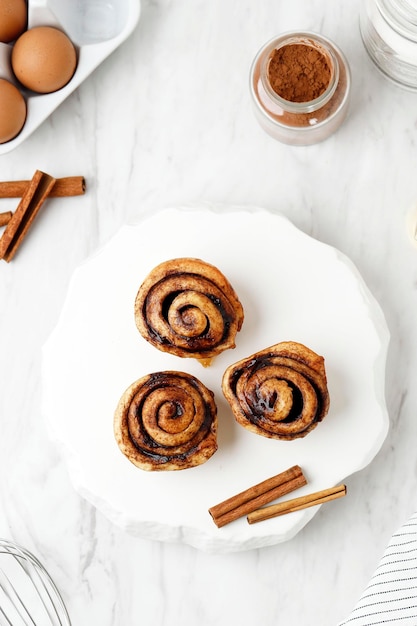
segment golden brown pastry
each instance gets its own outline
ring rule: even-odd
[[[193,357],[199,360],[205,365],[209,365],[212,359],[223,351],[235,347],[235,338],[242,325],[244,317],[243,308],[232,286],[222,273],[214,266],[199,259],[191,258],[179,258],[163,262],[152,270],[140,287],[135,300],[135,322],[140,333],[147,341],[160,350],[181,357]]]
[[[306,436],[325,417],[329,408],[329,397],[324,359],[302,344],[294,342],[282,342],[254,354],[228,367],[223,376],[222,385],[223,392],[232,409],[236,421],[245,428],[255,433],[269,438],[290,440]]]
[[[115,411],[114,430],[116,440],[122,452],[133,464],[142,469],[150,471],[165,470],[182,470],[202,464],[210,458],[217,450],[217,409],[214,399],[214,394],[209,390],[196,378],[186,373],[174,371],[163,371],[144,376],[129,386],[123,394]]]

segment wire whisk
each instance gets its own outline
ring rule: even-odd
[[[62,598],[55,584],[48,573],[38,559],[28,551],[16,543],[0,538],[0,626],[71,626],[70,618]]]

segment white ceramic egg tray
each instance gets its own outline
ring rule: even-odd
[[[61,103],[84,81],[88,75],[128,37],[134,29],[140,17],[140,0],[28,0],[28,28],[44,25],[54,26],[64,31],[74,44],[77,50],[78,61],[76,72],[68,84],[58,91],[48,94],[35,94],[22,89],[27,102],[27,117],[24,127],[18,136],[9,142],[0,145],[0,155],[9,152],[18,146],[38,128]],[[12,44],[0,43],[0,77],[17,84],[12,71],[10,61]]]

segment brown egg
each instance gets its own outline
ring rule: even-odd
[[[26,0],[0,0],[0,42],[8,43],[13,41],[24,32],[27,26],[27,7]]]
[[[46,26],[39,26],[28,30],[20,36],[13,46],[11,58],[12,67],[15,75],[22,85],[33,91],[44,94],[57,91],[68,83],[74,74],[77,63],[77,57],[75,47],[66,34],[57,28]]]
[[[0,144],[5,143],[11,140],[19,134],[23,127],[26,119],[26,103],[24,97],[14,85],[8,81],[0,78]]]

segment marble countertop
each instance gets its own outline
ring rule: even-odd
[[[371,64],[361,42],[358,25],[359,1],[327,3],[322,0],[294,0],[291,5],[264,0],[255,4],[246,0],[187,1],[143,0],[140,21],[132,35],[17,149],[0,157],[0,180],[28,179],[38,168],[56,177],[82,174],[88,180],[85,196],[55,200],[45,206],[15,259],[0,266],[0,420],[2,432],[0,448],[0,536],[17,541],[40,557],[61,590],[74,625],[126,626],[139,623],[166,626],[280,624],[334,626],[350,612],[368,581],[392,533],[416,508],[417,466],[415,409],[417,394],[414,377],[417,366],[417,250],[409,236],[408,218],[417,206],[417,95],[390,84]],[[41,412],[41,349],[58,320],[74,269],[126,223],[167,207],[209,203],[258,206],[285,215],[301,230],[337,248],[352,260],[384,311],[391,335],[386,375],[386,396],[391,431],[371,465],[346,479],[348,497],[322,508],[292,540],[275,546],[229,554],[208,554],[186,545],[153,541],[125,534],[75,492],[57,446],[49,438]],[[251,109],[248,86],[249,67],[257,49],[273,36],[291,30],[312,30],[333,39],[347,55],[352,73],[352,102],[349,117],[335,135],[319,145],[294,148],[274,141],[259,128]],[[0,211],[14,210],[17,201],[2,198]]]

